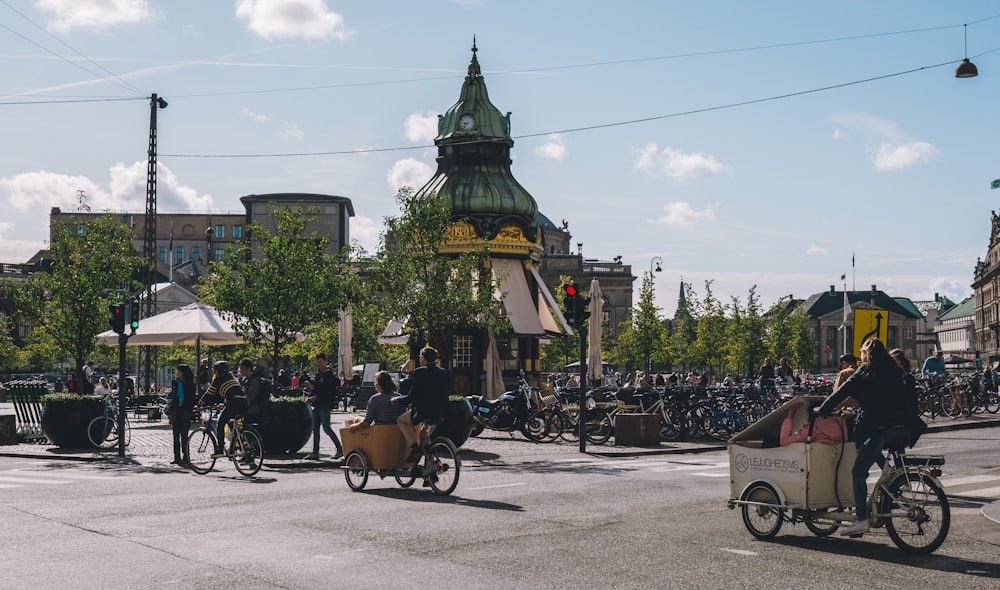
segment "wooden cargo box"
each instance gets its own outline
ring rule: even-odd
[[[374,425],[368,428],[362,428],[353,433],[346,428],[339,430],[345,454],[355,449],[359,449],[363,451],[369,462],[369,469],[376,470],[399,468],[402,464],[404,440],[398,426],[390,423],[390,425]]]

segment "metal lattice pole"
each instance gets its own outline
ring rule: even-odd
[[[144,240],[142,253],[146,262],[143,270],[142,281],[145,289],[143,300],[142,317],[150,317],[156,314],[156,292],[154,288],[156,281],[157,244],[156,219],[156,207],[157,127],[157,108],[166,108],[167,102],[155,94],[151,94],[147,176],[147,187],[146,210],[144,220]],[[152,369],[152,347],[145,346],[140,349],[139,364],[142,370],[142,381],[148,394],[150,390]]]

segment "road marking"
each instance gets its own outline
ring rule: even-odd
[[[994,487],[992,488],[986,488],[975,490],[970,490],[955,494],[953,494],[954,496],[969,497],[988,497],[1000,495],[1000,487]]]
[[[698,472],[689,474],[694,476],[713,477],[723,478],[724,477],[729,477],[729,473],[714,473]]]
[[[943,478],[939,480],[945,488],[983,482],[1000,480],[1000,476],[980,475],[976,475],[974,476],[947,478]]]
[[[520,483],[505,484],[490,486],[478,487],[472,488],[468,488],[469,491],[474,491],[492,489],[511,487],[526,485],[525,481]]]
[[[739,555],[750,556],[757,556],[759,553],[753,551],[736,549],[724,548],[719,548],[723,551],[728,552]]]
[[[85,480],[109,480],[116,479],[116,476],[104,475],[90,475],[66,472],[60,473],[53,473],[45,472],[29,469],[17,469],[4,472],[0,472],[18,476],[26,475],[32,477],[44,477],[60,479]]]
[[[0,482],[28,484],[42,484],[57,485],[69,483],[71,482],[66,479],[61,480],[41,479],[36,479],[20,477],[12,478],[14,477],[6,477],[0,476]]]

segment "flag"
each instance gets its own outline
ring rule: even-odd
[[[855,256],[853,252],[852,254],[852,268],[856,267],[855,266]]]
[[[996,179],[991,182],[991,189],[996,189],[1000,188],[1000,179]]]
[[[845,288],[844,295],[844,305],[842,326],[846,327],[847,325],[848,317],[851,311],[851,308],[848,297],[847,291]]]
[[[168,257],[168,281],[172,283],[172,273],[174,264],[173,263],[174,249],[173,222],[171,219],[169,236]]]
[[[841,281],[845,281],[846,279],[846,274],[842,274],[840,278]]]

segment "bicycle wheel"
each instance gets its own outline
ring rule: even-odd
[[[752,535],[758,539],[768,539],[774,537],[780,529],[783,521],[783,514],[781,509],[776,507],[779,502],[779,497],[770,485],[758,482],[753,484],[743,495],[743,501],[758,503],[758,505],[742,505],[742,516],[745,526]]]
[[[614,429],[610,417],[603,411],[597,420],[588,421],[586,428],[586,433],[587,441],[593,444],[601,445],[607,443],[613,433]]]
[[[946,392],[942,397],[940,402],[941,408],[941,414],[953,418],[961,416],[963,409],[961,401],[958,396],[952,395]]]
[[[562,421],[563,427],[560,437],[567,442],[575,443],[579,441],[579,428],[578,424],[579,412],[578,408],[573,407],[569,409],[561,409],[560,416]]]
[[[825,537],[829,536],[839,529],[840,524],[836,522],[830,523],[813,520],[813,517],[822,517],[824,513],[823,511],[813,511],[807,516],[803,522],[808,530],[818,537]]]
[[[344,470],[345,478],[349,487],[355,491],[363,490],[368,480],[368,462],[363,452],[359,450],[352,450],[347,456],[344,462]]]
[[[887,532],[895,544],[905,552],[920,555],[929,554],[941,546],[947,536],[950,525],[950,508],[945,492],[929,477],[920,473],[911,473],[898,475],[889,485],[883,499],[883,508]]]
[[[985,409],[987,413],[996,414],[1000,409],[1000,394],[997,392],[989,392],[986,394]]]
[[[429,466],[433,468],[427,479],[435,493],[442,495],[450,495],[458,485],[461,463],[456,447],[448,438],[439,438],[434,440],[427,454],[427,459],[430,463]]]
[[[660,435],[663,440],[668,441],[675,441],[684,438],[686,429],[682,424],[683,419],[678,411],[670,409],[662,408],[660,412]]]
[[[554,441],[560,434],[562,427],[562,422],[557,418],[553,419],[553,412],[546,409],[537,410],[530,414],[522,426],[521,431],[526,438],[534,442],[545,443]]]
[[[394,476],[395,480],[400,487],[405,488],[412,486],[416,479],[410,472],[405,472],[401,473],[397,472]]]
[[[215,447],[216,443],[214,434],[210,432],[207,428],[201,427],[190,434],[188,442],[188,455],[190,467],[195,473],[202,474],[206,474],[214,467],[216,459],[212,456],[215,451]]]
[[[262,442],[258,435],[252,430],[240,430],[238,437],[234,441],[238,447],[231,452],[232,461],[239,472],[246,477],[251,477],[260,471],[262,465],[263,457]]]
[[[111,442],[117,438],[112,436],[115,429],[115,423],[110,417],[102,416],[98,416],[89,423],[87,430],[88,437],[91,443],[95,447],[105,449],[113,447]]]

